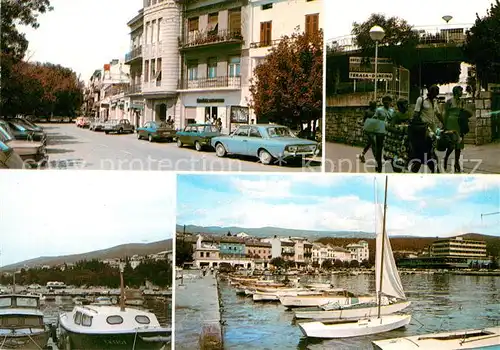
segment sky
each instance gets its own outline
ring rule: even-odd
[[[113,59],[124,59],[125,55],[130,49],[130,30],[126,23],[139,13],[138,12],[142,7],[143,0],[50,0],[54,10],[40,15],[39,20],[40,27],[36,29],[22,27],[22,32],[26,33],[29,44],[27,57],[32,61],[49,62],[68,67],[81,75],[81,79],[87,81],[95,70],[101,68]]]
[[[472,1],[458,0],[442,0],[438,1],[432,0],[408,1],[380,0],[376,1],[370,0],[344,1],[340,7],[338,1],[324,0],[325,6],[325,15],[330,19],[324,23],[325,40],[345,36],[351,34],[352,26],[353,22],[361,23],[368,19],[372,13],[382,13],[389,17],[396,16],[404,19],[414,26],[441,26],[447,23],[441,18],[445,15],[450,15],[454,17],[449,23],[450,26],[456,24],[473,24],[476,18],[476,13],[483,17],[493,2],[492,0],[476,0]]]
[[[333,174],[259,175],[179,175],[177,189],[177,225],[188,225],[256,228],[268,226],[304,230],[355,231],[375,232],[375,193],[378,192],[378,202],[382,204],[385,177]],[[433,176],[403,175],[389,178],[388,195],[387,228],[388,235],[410,235],[424,237],[445,237],[472,232],[500,236],[500,215],[484,216],[481,222],[481,214],[500,212],[500,176],[477,176],[473,177],[451,176]]]
[[[0,177],[0,266],[6,265],[42,256],[56,256],[83,253],[129,243],[150,243],[172,238],[175,228],[175,175],[164,172],[134,172],[130,171],[116,172],[85,171],[2,171]]]

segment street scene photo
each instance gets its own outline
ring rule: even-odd
[[[330,172],[493,174],[500,174],[500,57],[500,3],[496,0],[482,0],[460,3],[450,0],[439,1],[423,0],[414,6],[384,0],[360,6],[355,1],[339,8],[332,2],[325,2],[325,13],[335,13],[336,17],[324,27],[326,37],[325,128],[325,171]]]
[[[172,348],[172,323],[173,237],[175,221],[175,178],[174,174],[135,172],[58,172],[0,171],[0,237],[0,349],[38,350],[42,349],[61,350],[100,350],[104,349],[129,350],[139,349],[168,350]],[[146,199],[141,192],[122,191],[129,186],[129,181],[139,183],[154,182],[154,190]],[[116,190],[111,195],[95,183],[104,183]]]
[[[340,349],[344,350],[395,349],[458,349],[465,345],[471,349],[496,349],[500,341],[498,292],[500,288],[500,236],[498,230],[500,222],[500,179],[488,175],[431,177],[424,175],[407,176],[308,174],[271,175],[179,174],[177,178],[177,211],[175,271],[175,349]]]
[[[2,1],[2,92],[0,102],[0,168],[124,170],[317,172],[322,170],[323,62],[322,0],[273,1],[263,4],[259,1],[131,0],[82,1],[75,5],[64,0]],[[75,21],[75,14],[93,21]]]

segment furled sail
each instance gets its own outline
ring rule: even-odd
[[[377,203],[376,208],[377,229],[376,236],[376,256],[375,260],[376,282],[376,289],[377,293],[381,291],[383,295],[404,299],[406,298],[398,271],[396,265],[388,235],[383,232],[383,220],[384,222],[383,206]],[[382,243],[384,243],[383,252],[383,265],[381,270],[382,247]],[[382,272],[382,286],[380,286],[380,275]]]

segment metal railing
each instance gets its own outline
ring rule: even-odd
[[[126,88],[125,93],[128,94],[133,94],[142,92],[142,84],[133,84],[135,85],[130,85]]]
[[[135,59],[142,57],[142,46],[139,46],[137,47],[125,55],[125,63],[130,62]]]
[[[419,44],[423,45],[430,44],[461,44],[465,42],[466,34],[468,30],[472,27],[472,24],[459,24],[457,25],[451,25],[425,26],[413,27],[413,31],[419,34]],[[353,35],[347,35],[327,40],[326,44],[328,48],[344,52],[355,51],[360,49],[356,42],[356,37]]]
[[[183,80],[179,81],[179,89],[183,90],[196,89],[224,88],[234,88],[238,89],[241,88],[241,77],[218,76],[213,78],[201,78],[194,80]]]
[[[201,31],[191,32],[179,39],[180,47],[184,49],[194,47],[220,43],[241,42],[243,41],[243,37],[240,29],[226,29],[224,30],[217,30],[207,31],[209,30]]]
[[[282,39],[277,39],[273,40],[258,42],[254,42],[250,43],[250,48],[253,49],[267,47],[272,47],[278,45],[281,40]]]

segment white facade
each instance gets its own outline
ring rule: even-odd
[[[243,100],[250,101],[251,97],[249,89],[250,85],[248,82],[253,75],[253,71],[264,59],[274,45],[276,45],[283,36],[289,36],[296,32],[302,32],[306,31],[306,21],[309,26],[313,26],[318,29],[323,28],[323,0],[274,0],[270,1],[260,0],[249,0],[250,21],[248,46],[249,50],[249,76],[243,80],[247,83],[242,85]]]
[[[350,244],[346,247],[351,253],[351,260],[356,260],[361,263],[361,262],[365,260],[369,260],[369,252],[368,243],[365,241],[359,241],[358,243],[354,244]]]
[[[271,245],[271,254],[273,259],[275,258],[282,257],[282,252],[281,239],[278,237],[274,237],[272,238],[267,238],[260,240],[263,242],[272,244]]]

